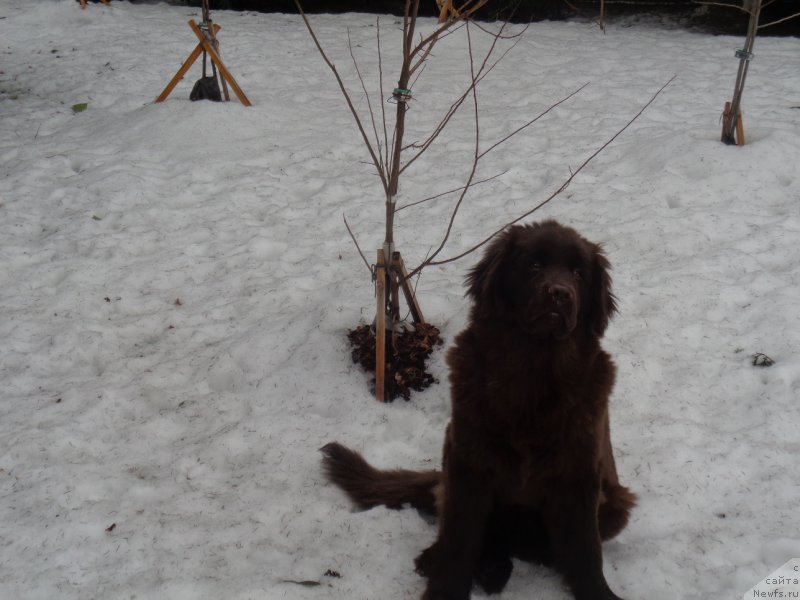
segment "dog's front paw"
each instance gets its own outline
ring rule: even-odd
[[[585,592],[578,594],[577,592],[575,595],[576,600],[623,600],[612,591],[607,588],[598,592]]]
[[[483,556],[476,567],[474,575],[474,579],[483,589],[488,594],[496,594],[502,591],[509,579],[513,568],[513,564],[511,560],[507,555],[501,554]]]
[[[438,552],[438,542],[425,549],[415,560],[415,569],[418,574],[424,577],[430,577],[431,573],[432,573]]]
[[[453,592],[446,590],[431,589],[430,586],[422,596],[422,600],[469,600],[470,596],[469,591],[465,592]]]

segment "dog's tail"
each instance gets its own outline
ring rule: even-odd
[[[385,505],[390,508],[400,508],[407,503],[420,510],[433,513],[436,506],[436,489],[441,480],[441,471],[380,470],[373,467],[358,453],[343,446],[335,441],[322,447],[324,472],[329,480],[344,490],[347,494],[359,507],[364,509],[380,505]]]

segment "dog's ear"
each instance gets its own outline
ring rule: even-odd
[[[502,310],[508,302],[505,278],[505,268],[511,253],[515,245],[515,241],[519,233],[520,226],[512,226],[499,234],[491,241],[480,261],[471,269],[466,278],[467,294],[473,301],[477,310],[483,313],[496,313]]]
[[[599,246],[593,244],[591,273],[588,303],[586,316],[588,329],[591,333],[599,338],[603,336],[610,319],[617,311],[616,300],[611,288],[611,278],[609,272],[610,264]]]

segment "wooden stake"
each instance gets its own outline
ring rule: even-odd
[[[735,118],[735,141],[736,145],[745,145],[745,139],[743,127],[742,115],[740,111]],[[727,122],[733,118],[731,114],[732,108],[731,102],[726,102],[723,114],[723,122]],[[725,130],[723,132],[722,141],[726,142]]]
[[[600,26],[601,30],[605,33],[606,28],[605,25],[605,0],[600,0]]]
[[[398,252],[392,266],[400,281],[400,285],[409,308],[413,319],[415,323],[425,323],[425,320],[413,289],[410,284],[407,271],[399,252]]]
[[[453,6],[452,0],[436,0],[440,10],[439,21],[441,23],[445,23],[451,16],[455,18],[459,18],[460,14]]]
[[[375,394],[378,401],[385,402],[385,383],[386,361],[385,351],[386,343],[386,283],[387,275],[385,255],[383,249],[377,249],[376,276],[376,322],[375,326],[376,346],[375,385]]]
[[[745,145],[745,138],[743,128],[743,124],[742,115],[740,111],[736,118],[736,129],[737,145]]]

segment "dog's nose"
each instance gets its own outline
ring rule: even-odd
[[[557,304],[561,304],[572,301],[573,297],[572,291],[567,287],[563,285],[553,284],[548,288],[548,292],[553,299]]]

